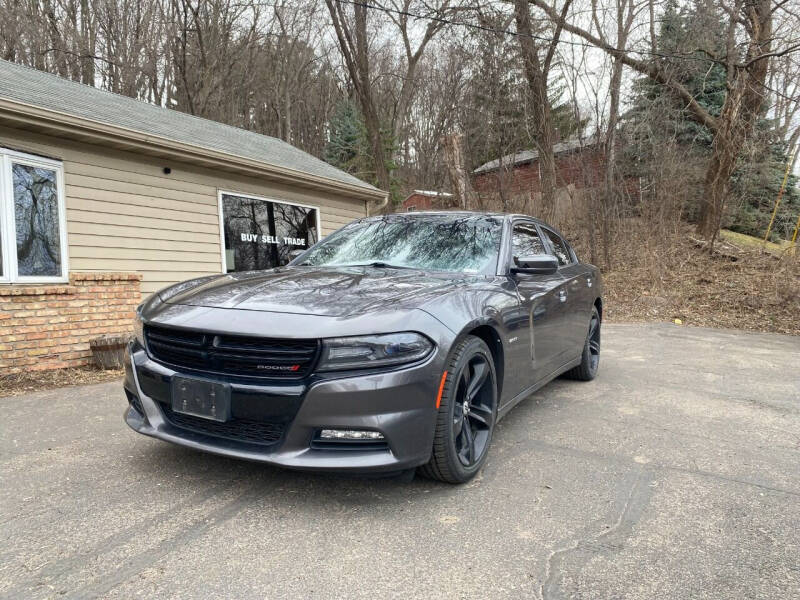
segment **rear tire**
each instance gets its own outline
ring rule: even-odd
[[[592,310],[587,337],[581,356],[581,363],[564,374],[566,378],[582,381],[588,381],[593,380],[596,376],[599,368],[600,350],[600,338],[601,320],[599,312],[596,306]]]
[[[496,371],[491,352],[483,340],[474,336],[467,336],[453,350],[446,366],[447,374],[438,411],[431,460],[419,469],[420,474],[432,479],[454,484],[467,482],[477,474],[486,461],[496,419],[498,398]]]

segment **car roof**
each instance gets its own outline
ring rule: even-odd
[[[534,222],[552,231],[566,241],[566,237],[554,226],[536,217],[529,215],[518,213],[506,213],[494,211],[452,210],[430,210],[428,211],[417,211],[394,213],[390,213],[386,215],[373,215],[359,220],[363,221],[376,220],[386,216],[410,218],[418,218],[428,216],[455,216],[459,215],[484,216],[499,218],[509,221],[516,219],[523,219]]]
[[[522,219],[531,220],[541,225],[549,228],[555,230],[555,227],[534,216],[518,213],[507,213],[495,211],[453,210],[429,210],[425,211],[417,211],[390,213],[386,215],[372,215],[361,220],[376,220],[382,217],[389,216],[398,217],[417,218],[429,216],[452,216],[465,215],[494,217],[508,220],[517,219]]]

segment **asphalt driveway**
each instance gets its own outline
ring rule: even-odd
[[[474,482],[459,488],[427,481],[356,480],[289,472],[193,452],[134,434],[121,422],[125,401],[119,384],[99,384],[0,399],[0,597],[15,598],[524,598],[800,598],[800,338],[660,325],[607,325],[599,377],[594,383],[554,382],[514,409],[498,427],[488,464]]]

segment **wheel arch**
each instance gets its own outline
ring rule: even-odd
[[[486,343],[492,355],[497,378],[498,390],[498,399],[501,397],[503,386],[505,366],[505,354],[501,336],[499,330],[490,322],[485,322],[481,323],[473,323],[464,328],[458,337],[457,342],[469,335],[477,337]]]
[[[594,302],[594,307],[597,308],[598,313],[600,317],[600,321],[602,322],[603,318],[603,305],[601,297],[597,297]]]

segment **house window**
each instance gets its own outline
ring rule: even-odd
[[[0,283],[42,283],[67,281],[68,275],[63,176],[62,164],[57,161],[0,148]]]
[[[236,193],[220,192],[220,218],[224,246],[222,259],[223,271],[227,272],[269,269],[289,263],[293,250],[304,250],[318,241],[320,229],[318,208]]]
[[[407,207],[407,212],[412,212],[416,211],[416,206],[412,205],[411,205]]]

